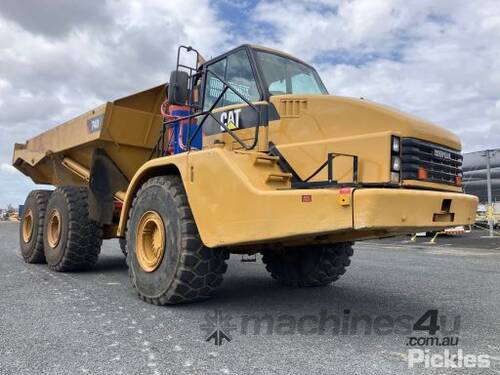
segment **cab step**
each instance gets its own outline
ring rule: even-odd
[[[277,156],[271,155],[256,151],[235,150],[234,152],[238,154],[241,154],[246,155],[250,157],[253,165],[262,164],[266,164],[266,163],[271,166],[273,166],[279,161],[279,157]]]
[[[254,156],[253,164],[266,163],[272,164],[272,165],[276,164],[279,160],[279,157],[265,154],[258,154]]]
[[[292,177],[292,174],[290,173],[286,173],[275,172],[268,174],[268,175],[266,179],[266,183],[273,182],[286,182],[291,181]]]

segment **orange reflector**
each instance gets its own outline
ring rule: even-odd
[[[427,172],[423,167],[419,167],[418,172],[418,179],[425,180],[428,178]]]
[[[462,184],[462,176],[457,176],[456,175],[455,180],[457,186],[461,186]]]
[[[343,195],[350,194],[351,194],[351,192],[352,188],[348,187],[342,187],[341,189],[340,187],[339,194]]]

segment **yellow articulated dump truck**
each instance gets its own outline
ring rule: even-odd
[[[474,224],[477,198],[464,194],[461,185],[461,143],[453,133],[422,120],[369,101],[330,95],[313,67],[285,53],[254,45],[243,45],[209,61],[204,61],[195,49],[179,46],[177,66],[168,83],[105,104],[21,144],[14,145],[13,165],[36,183],[54,185],[56,190],[34,190],[27,196],[20,226],[21,255],[29,263],[46,262],[53,271],[68,271],[88,268],[96,263],[103,239],[118,238],[126,255],[132,284],[142,299],[153,304],[174,304],[202,300],[210,297],[221,282],[229,254],[263,254],[262,259],[272,277],[287,285],[300,287],[328,285],[342,275],[349,264],[354,241]],[[194,64],[180,63],[191,58]]]

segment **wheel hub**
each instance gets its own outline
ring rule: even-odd
[[[34,222],[33,219],[33,213],[31,209],[29,209],[25,212],[22,225],[22,234],[23,240],[26,244],[27,243],[31,240],[33,233]]]
[[[54,208],[51,212],[48,219],[47,236],[48,245],[52,248],[56,248],[60,240],[61,232],[61,216],[58,210]]]
[[[160,215],[154,211],[147,211],[141,218],[137,227],[136,240],[136,253],[138,262],[141,268],[146,272],[152,272],[158,268],[164,256],[166,235],[163,221]]]

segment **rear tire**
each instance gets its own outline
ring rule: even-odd
[[[58,187],[52,194],[48,202],[44,230],[44,252],[49,269],[59,272],[90,269],[97,261],[102,242],[102,229],[100,225],[89,218],[88,201],[88,189],[84,187]]]
[[[144,301],[158,305],[185,303],[204,300],[212,296],[215,290],[222,283],[222,274],[228,269],[225,261],[229,255],[224,249],[210,249],[203,245],[186,196],[182,181],[177,175],[152,177],[138,191],[129,213],[126,238],[128,251],[129,274],[133,286]]]
[[[262,259],[271,275],[275,279],[288,286],[297,287],[324,286],[328,285],[337,280],[340,276],[344,274],[346,268],[350,263],[350,257],[353,254],[352,243],[348,242],[341,243],[291,248],[285,250],[281,252],[271,251],[264,252]]]
[[[48,200],[52,191],[46,190],[33,190],[28,195],[24,204],[24,212],[21,218],[20,229],[20,245],[22,257],[26,263],[44,263],[45,259],[43,241],[43,233],[45,216]]]

